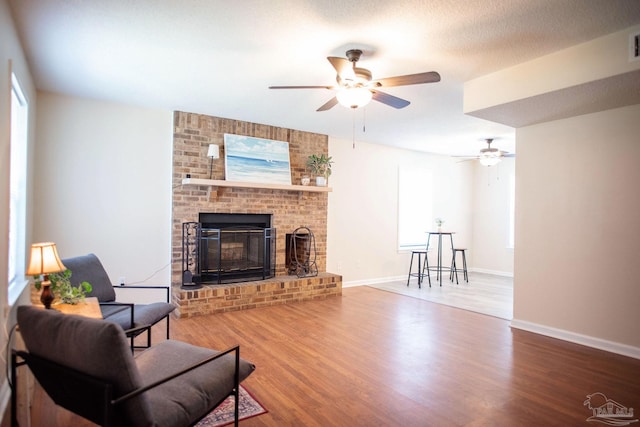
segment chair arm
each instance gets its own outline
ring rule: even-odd
[[[108,301],[110,302],[99,302],[99,305],[103,305],[108,306],[108,305],[115,306],[127,306],[131,307],[131,310],[133,310],[134,303],[125,303],[113,301]]]
[[[100,307],[101,306],[122,306],[129,307],[130,313],[130,324],[132,328],[135,323],[134,322],[134,304],[132,303],[123,303],[112,301],[110,302],[99,302]]]
[[[113,285],[111,286],[115,289],[124,289],[128,288],[139,289],[165,289],[166,291],[166,295],[167,301],[169,304],[170,300],[170,286],[155,285],[151,286],[137,285],[121,285],[119,286]]]
[[[131,335],[137,336],[140,332],[144,331],[150,328],[153,325],[148,324],[144,324],[146,325],[143,325],[124,330],[125,335],[128,337]]]
[[[239,366],[240,364],[239,345],[235,346],[203,360],[183,369],[176,373],[135,390],[111,401],[112,406],[113,405],[119,404],[160,385],[176,378],[199,367],[209,363],[217,359],[230,353],[235,352],[235,360],[234,383],[236,389],[239,384]]]

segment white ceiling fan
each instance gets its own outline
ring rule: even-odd
[[[500,150],[496,148],[491,147],[492,141],[493,143],[493,138],[489,138],[485,139],[487,147],[480,150],[480,152],[478,156],[464,160],[462,161],[475,160],[479,160],[482,165],[487,166],[492,166],[498,164],[503,158],[508,157],[515,157],[515,154],[510,154],[509,152]]]

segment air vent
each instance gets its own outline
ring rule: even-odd
[[[636,61],[640,60],[640,32],[630,35],[629,45],[629,49],[630,61]]]

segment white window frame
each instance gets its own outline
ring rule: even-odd
[[[427,234],[433,221],[433,181],[432,172],[426,168],[414,167],[399,167],[398,172],[398,250],[405,251],[426,246]]]
[[[10,306],[14,303],[28,283],[25,276],[26,232],[27,169],[28,137],[28,115],[29,103],[16,75],[11,71],[11,94],[10,155],[10,193],[9,216],[8,271],[8,301]]]

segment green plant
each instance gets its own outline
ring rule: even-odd
[[[318,176],[322,176],[328,178],[331,174],[331,169],[333,162],[331,157],[324,154],[318,155],[313,154],[308,157],[307,162],[307,166],[310,171]]]
[[[70,278],[72,274],[71,270],[68,269],[62,272],[49,274],[49,279],[51,283],[50,288],[55,297],[64,303],[71,304],[76,304],[84,300],[86,294],[92,291],[92,286],[86,281],[82,282],[76,287],[71,286]],[[42,283],[40,276],[34,276],[36,289],[40,291]]]

